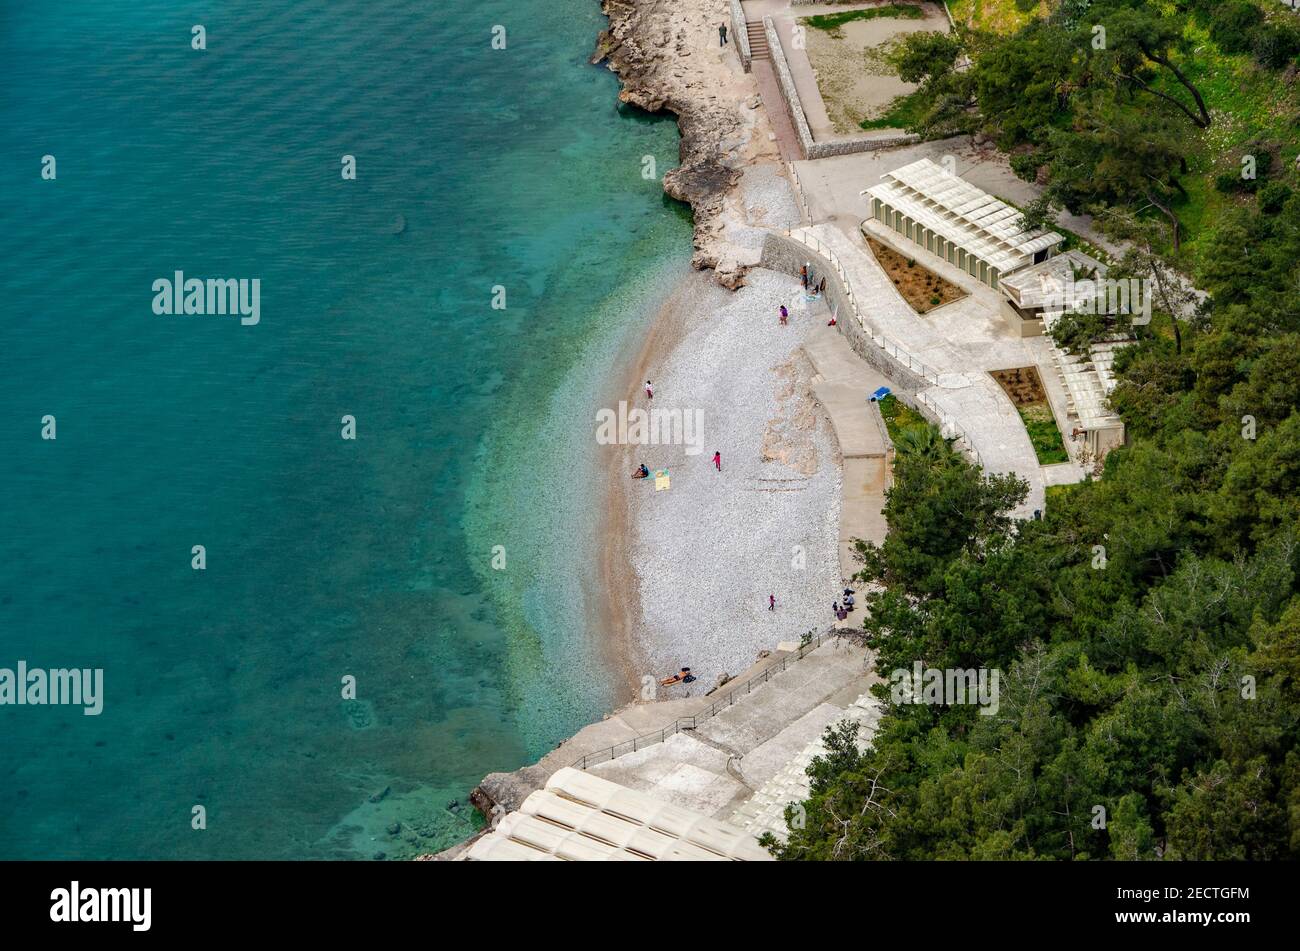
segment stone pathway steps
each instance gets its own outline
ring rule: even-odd
[[[730,823],[746,830],[757,838],[765,832],[770,832],[783,842],[788,836],[784,814],[787,805],[807,800],[810,790],[810,780],[806,772],[814,758],[826,752],[820,735],[790,760],[729,818]],[[851,704],[835,722],[851,720],[858,724],[859,749],[865,748],[874,736],[883,712],[881,702],[869,693],[864,693]]]

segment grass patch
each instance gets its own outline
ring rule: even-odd
[[[897,444],[906,430],[925,429],[932,425],[926,418],[891,394],[878,402],[890,439]]]
[[[1208,29],[1192,17],[1184,33],[1191,55],[1173,54],[1176,64],[1203,95],[1213,119],[1210,130],[1188,129],[1188,173],[1178,177],[1189,195],[1176,198],[1171,205],[1183,225],[1180,255],[1173,255],[1172,239],[1166,230],[1163,251],[1167,258],[1185,270],[1191,270],[1202,244],[1232,207],[1254,202],[1250,195],[1226,194],[1213,187],[1215,174],[1237,170],[1250,140],[1258,135],[1281,145],[1281,161],[1269,178],[1287,180],[1297,152],[1297,122],[1300,118],[1300,90],[1283,80],[1283,70],[1270,70],[1258,64],[1249,53],[1226,54],[1209,38]],[[1190,104],[1190,96],[1165,69],[1159,70],[1152,87]],[[1275,6],[1280,15],[1291,15],[1279,2]],[[1263,5],[1264,10],[1273,10],[1273,3]],[[1160,108],[1152,98],[1150,108]]]
[[[1040,465],[1047,465],[1069,461],[1069,455],[1065,448],[1063,439],[1049,407],[1041,404],[1017,408],[1033,446]]]
[[[926,99],[918,90],[895,98],[880,116],[862,120],[858,125],[865,130],[886,129],[897,128],[912,132],[920,123],[929,108]]]
[[[1014,33],[1033,19],[1046,15],[1048,8],[1047,0],[949,0],[949,9],[955,22],[976,31],[985,31],[1003,35]]]
[[[817,15],[801,18],[801,22],[808,26],[837,36],[841,35],[840,27],[847,22],[880,18],[911,19],[920,19],[924,17],[924,11],[917,6],[892,3],[879,7]]]

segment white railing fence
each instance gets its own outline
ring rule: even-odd
[[[857,321],[872,342],[890,357],[927,382],[937,386],[939,382],[939,372],[883,334],[869,322],[856,300],[852,285],[843,266],[835,252],[815,235],[805,231],[789,235],[811,249],[828,261],[836,272],[843,295]],[[934,399],[924,392],[917,392],[916,401],[932,413],[944,437],[954,439],[956,447],[976,464],[983,467],[983,459],[970,436]],[[791,170],[797,184],[797,174],[791,164]],[[801,196],[803,191],[797,186]]]
[[[791,236],[829,261],[836,273],[845,298],[859,324],[875,344],[900,363],[932,385],[938,385],[939,372],[913,355],[895,341],[887,337],[871,324],[859,306],[847,273],[835,252],[815,235],[807,232],[791,232]]]

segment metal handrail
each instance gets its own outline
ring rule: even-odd
[[[919,402],[931,409],[940,420],[939,425],[942,433],[945,426],[953,433],[954,441],[964,441],[966,445],[966,450],[978,466],[983,467],[982,457],[969,434],[951,417],[945,415],[943,410],[935,400],[924,393],[918,393],[916,397]]]
[[[694,715],[677,718],[674,723],[651,733],[640,735],[606,748],[584,755],[572,764],[573,768],[585,770],[591,765],[610,760],[629,752],[633,752],[664,741],[669,737],[683,731],[696,729],[698,720],[712,717],[726,707],[733,705],[740,694],[748,695],[756,685],[767,683],[775,674],[783,672],[791,662],[801,659],[833,635],[833,629],[829,629],[780,659],[778,663],[772,664],[762,672],[715,699],[707,709]]]
[[[844,268],[833,250],[814,235],[806,232],[799,234],[789,232],[792,236],[829,260],[840,278],[840,284],[853,312],[873,343],[894,359],[906,365],[908,369],[934,385],[938,385],[939,376],[938,371],[930,367],[874,328],[866,319],[859,309]],[[983,467],[982,457],[969,433],[953,419],[945,415],[939,404],[922,391],[915,396],[918,402],[932,410],[938,418],[941,431],[946,425],[955,435],[955,440],[965,442],[967,452],[976,464]]]

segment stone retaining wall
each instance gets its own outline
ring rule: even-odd
[[[797,276],[803,263],[813,261],[818,274],[827,278],[827,301],[837,318],[837,327],[847,338],[854,351],[875,369],[890,379],[893,392],[907,404],[937,424],[942,423],[936,413],[918,399],[916,395],[930,386],[928,382],[876,344],[859,322],[834,266],[811,248],[794,238],[770,232],[764,239],[759,266]]]
[[[731,33],[743,67],[747,73],[751,70],[752,53],[749,44],[746,22],[740,0],[730,0]]]

